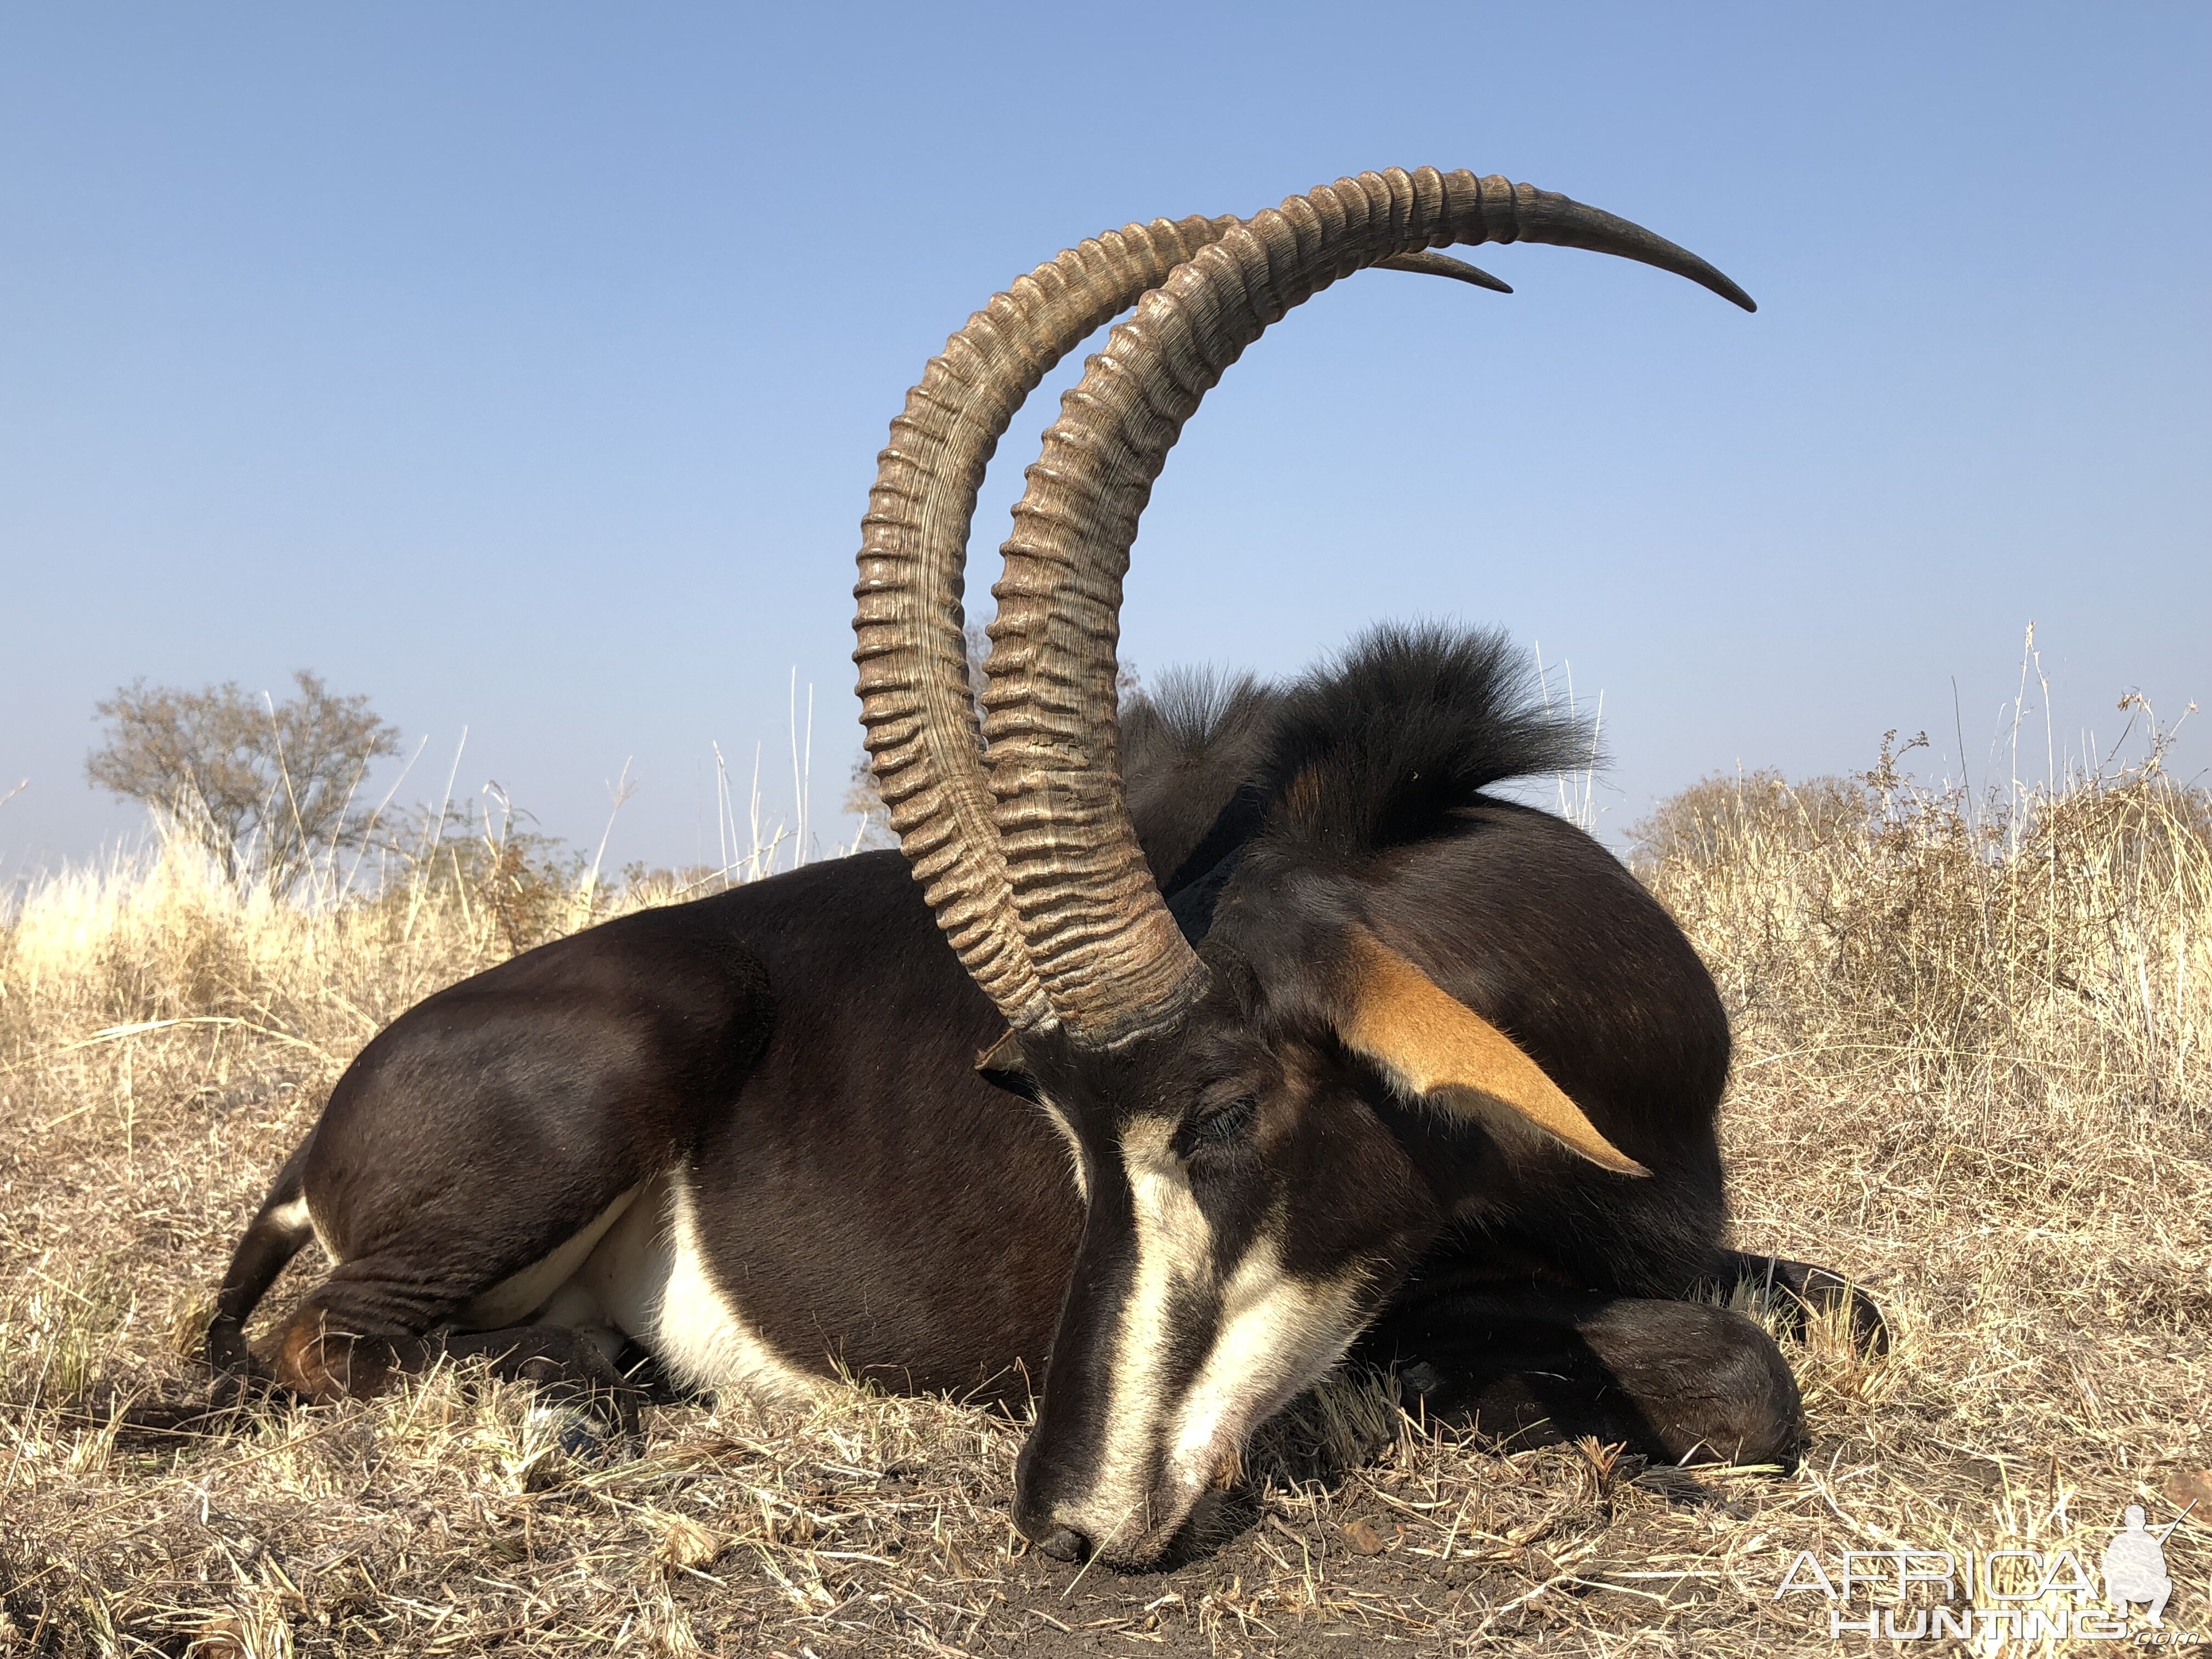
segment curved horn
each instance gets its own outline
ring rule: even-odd
[[[979,485],[999,439],[1036,385],[1074,345],[1240,222],[1231,216],[1127,225],[1066,250],[992,298],[931,362],[892,425],[864,521],[855,624],[866,742],[892,825],[939,922],[970,974],[1018,1030],[1052,1019],[1011,908],[983,765],[979,724],[969,684],[963,607],[964,552]]]
[[[1511,287],[1487,271],[1450,256],[1431,252],[1417,252],[1376,262],[1378,269],[1443,276],[1503,294],[1512,294]]]
[[[969,684],[962,604],[965,546],[979,485],[999,439],[1027,396],[1067,350],[1237,222],[1196,216],[1125,227],[1069,248],[991,299],[929,363],[891,427],[863,523],[855,626],[865,739],[893,828],[939,922],[969,973],[1018,1030],[1050,1018],[1011,908],[982,766],[981,732]]]
[[[1332,283],[1356,270],[1449,245],[1526,240],[1587,248],[1641,261],[1685,276],[1749,310],[1750,298],[1705,261],[1625,220],[1523,184],[1425,168],[1342,179],[1242,222],[1178,267],[1109,337],[1048,432],[1007,542],[985,702],[989,767],[1006,878],[1033,968],[1052,1013],[1089,1047],[1112,1046],[1170,1022],[1204,988],[1204,973],[1152,881],[1122,799],[1115,709],[1119,604],[1137,521],[1167,453],[1206,391],[1268,325]]]

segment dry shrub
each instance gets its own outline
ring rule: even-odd
[[[1083,1575],[1024,1551],[1007,1522],[1020,1423],[958,1403],[841,1390],[800,1413],[691,1401],[649,1410],[641,1443],[578,1455],[526,1393],[436,1375],[387,1400],[325,1408],[255,1407],[212,1435],[119,1437],[98,1407],[106,1391],[185,1391],[210,1285],[264,1184],[362,1042],[416,1000],[532,940],[628,905],[697,891],[696,877],[641,878],[617,895],[489,854],[416,860],[375,893],[305,907],[244,895],[178,856],[47,881],[0,921],[0,1650],[75,1654],[642,1653],[1832,1653],[1821,1601],[1773,1595],[1796,1553],[1889,1547],[2072,1549],[2093,1566],[2127,1502],[2163,1525],[2212,1486],[2212,1245],[2204,1043],[2212,1032],[2212,846],[2205,801],[2149,765],[1990,805],[1913,785],[1888,752],[1865,779],[1790,787],[1769,775],[1711,782],[1673,801],[1644,828],[1638,864],[1706,954],[1736,1018],[1739,1063],[1723,1118],[1742,1244],[1827,1262],[1866,1279],[1893,1317],[1895,1351],[1872,1360],[1824,1326],[1792,1349],[1815,1439],[1793,1471],[1672,1471],[1597,1445],[1501,1449],[1403,1416],[1386,1387],[1334,1381],[1266,1430],[1247,1458],[1255,1510],[1219,1550],[1170,1573]],[[2167,1539],[2173,1629],[2212,1630],[2212,1530],[2193,1516]]]
[[[1830,1088],[1853,1085],[1941,1096],[1955,1129],[2015,1143],[2148,1119],[2201,1133],[2212,1037],[2212,800],[2167,777],[2158,760],[2051,790],[2027,790],[1976,805],[1960,790],[1918,785],[1902,773],[1891,733],[1875,768],[1857,780],[1819,779],[1792,787],[1771,772],[1708,780],[1675,798],[1633,832],[1639,871],[1698,943],[1731,1002],[1739,1045],[1757,1068]]]

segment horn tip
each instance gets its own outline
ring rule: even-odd
[[[1738,285],[1716,269],[1707,265],[1705,272],[1699,274],[1698,280],[1711,291],[1748,313],[1755,313],[1759,308],[1756,301]]]
[[[1378,268],[1409,273],[1443,276],[1498,293],[1510,295],[1515,289],[1492,274],[1468,262],[1433,251],[1419,250],[1378,261]]]

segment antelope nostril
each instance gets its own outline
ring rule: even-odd
[[[1089,1553],[1089,1540],[1082,1534],[1066,1526],[1056,1526],[1043,1536],[1036,1540],[1036,1547],[1047,1556],[1066,1562],[1082,1560]]]

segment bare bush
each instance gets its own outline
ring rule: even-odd
[[[1855,780],[1821,776],[1792,785],[1772,769],[1744,773],[1712,775],[1663,801],[1629,831],[1632,866],[1649,880],[1672,865],[1711,870],[1729,860],[1753,832],[1795,850],[1809,850],[1856,833],[1868,823],[1869,805],[1862,783]]]
[[[149,807],[175,833],[212,858],[234,884],[260,880],[287,891],[307,872],[319,853],[359,844],[368,831],[369,815],[355,808],[355,796],[372,762],[398,752],[398,731],[374,714],[366,696],[337,696],[317,675],[302,669],[293,675],[297,693],[282,702],[245,692],[234,681],[191,690],[136,682],[96,706],[97,717],[107,722],[106,742],[87,757],[88,777],[96,786]]]
[[[1875,767],[1860,777],[1790,787],[1771,773],[1705,781],[1667,803],[1633,834],[1640,870],[1713,963],[1737,1016],[1739,1042],[1759,1050],[1759,1066],[1843,1085],[1862,1079],[1944,1093],[1977,1116],[1999,1101],[2014,1126],[2032,1109],[2040,1133],[2080,1112],[2137,1116],[2172,1112],[2191,1130],[2205,1129],[2212,1007],[2203,989],[2212,968],[2212,802],[2167,776],[2157,744],[2145,762],[2052,789],[2026,789],[1976,802],[1962,788],[1917,784],[1901,770],[1892,732]]]
[[[515,954],[601,921],[623,902],[617,890],[601,884],[585,855],[559,838],[523,826],[531,817],[517,811],[493,786],[487,801],[470,800],[384,815],[373,836],[379,859],[374,886],[386,904],[401,896],[410,907],[450,902],[471,924],[488,927],[496,947]]]

